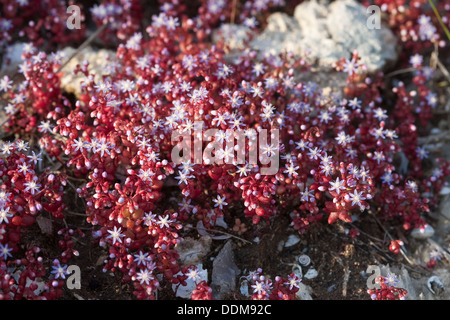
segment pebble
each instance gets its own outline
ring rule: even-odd
[[[426,227],[420,228],[416,228],[412,230],[411,235],[413,238],[421,240],[427,239],[433,236],[435,232],[433,227],[429,225],[424,226]]]
[[[289,239],[285,242],[284,247],[289,247],[293,246],[299,242],[300,240],[301,239],[297,236],[293,234],[292,234],[287,238]]]
[[[428,279],[427,284],[428,289],[435,295],[439,295],[445,290],[443,284],[439,278],[440,277],[434,276],[433,276]]]
[[[443,187],[440,192],[439,195],[446,195],[450,194],[450,187]]]
[[[318,275],[318,271],[312,267],[311,267],[304,276],[304,278],[309,279],[313,279],[317,277]]]
[[[248,297],[250,296],[248,286],[249,288],[248,281],[244,279],[241,283],[240,287],[240,291],[242,295]]]
[[[311,295],[312,293],[312,288],[303,284],[304,283],[299,283],[299,289],[296,294],[297,298],[301,300],[313,300]]]

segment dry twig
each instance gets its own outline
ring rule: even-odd
[[[253,242],[249,241],[234,235],[226,232],[224,231],[211,229],[200,227],[184,226],[184,228],[193,229],[200,229],[209,232],[214,232],[224,234],[239,240],[249,244],[253,244]]]
[[[392,241],[396,240],[390,235],[390,234],[386,228],[384,226],[379,220],[376,216],[372,215],[371,215],[378,224],[385,232]],[[405,259],[410,265],[414,265],[414,264],[411,260],[406,254],[403,249],[404,248],[400,248],[400,252]]]

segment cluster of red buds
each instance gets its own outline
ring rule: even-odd
[[[9,261],[0,261],[0,300],[54,300],[59,298],[63,293],[63,288],[65,284],[62,277],[65,277],[65,268],[61,276],[49,276],[47,267],[42,256],[38,256],[42,250],[38,247],[30,247],[24,254],[23,258]],[[49,280],[44,281],[45,277]]]
[[[403,241],[399,240],[392,240],[389,246],[389,250],[395,254],[399,254],[402,246],[404,245]]]
[[[212,290],[208,285],[206,281],[202,281],[197,284],[196,289],[194,289],[191,298],[193,300],[212,300]]]
[[[50,131],[51,128],[48,120],[55,120],[62,116],[65,108],[69,107],[70,103],[67,97],[63,96],[60,84],[60,79],[56,72],[58,67],[62,62],[63,56],[57,53],[49,55],[42,51],[38,51],[34,45],[30,44],[26,44],[23,49],[22,57],[22,62],[19,66],[18,73],[23,75],[22,81],[13,87],[12,82],[7,75],[3,78],[5,85],[2,89],[8,94],[8,103],[5,109],[7,120],[5,124],[5,132],[22,134],[38,130],[42,132]]]
[[[37,224],[38,218],[47,219],[46,214],[57,220],[51,224],[56,226],[63,221],[66,205],[63,200],[66,183],[65,175],[57,172],[53,172],[48,168],[41,170],[43,154],[36,154],[26,142],[20,139],[13,142],[4,142],[1,147],[0,172],[1,183],[0,190],[0,248],[2,287],[2,299],[55,299],[61,295],[64,282],[51,280],[51,275],[47,273],[47,258],[38,255],[41,250],[38,246],[29,247],[24,240],[27,236],[27,231]],[[79,253],[74,248],[72,234],[77,233],[81,236],[80,231],[64,228],[57,232],[64,237],[58,243],[62,251],[58,258],[64,263]],[[45,283],[45,279],[50,279],[46,285],[38,288],[37,282]]]
[[[386,277],[380,276],[375,279],[375,283],[379,284],[380,288],[378,289],[368,289],[367,293],[369,294],[372,300],[405,300],[408,294],[407,289],[395,287],[398,282],[396,275],[389,275]]]

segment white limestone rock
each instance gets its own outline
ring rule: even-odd
[[[79,73],[75,75],[73,71],[79,63],[81,66],[86,59],[89,63],[88,71],[94,75],[95,82],[100,82],[103,76],[104,75],[108,75],[108,70],[107,65],[116,58],[116,53],[110,50],[102,49],[97,50],[90,47],[87,47],[69,61],[69,63],[62,69],[63,75],[61,79],[61,88],[68,93],[73,93],[78,98],[81,94],[81,83],[87,79],[83,74]],[[71,47],[66,47],[61,52],[65,59],[69,59],[76,50]]]
[[[357,50],[361,57],[361,63],[366,65],[368,71],[373,72],[381,70],[391,63],[395,62],[398,57],[398,50],[397,41],[390,29],[382,25],[380,29],[368,29],[366,8],[354,0],[341,0],[335,1],[330,4],[323,4],[313,0],[304,2],[297,6],[292,17],[284,13],[273,13],[267,20],[268,24],[265,30],[251,41],[251,46],[259,51],[262,56],[269,54],[277,54],[288,51],[303,57],[310,63],[315,63],[320,66],[331,68],[333,63],[342,58],[350,58],[353,51]]]
[[[332,38],[337,44],[340,44],[351,53],[355,48],[361,56],[361,63],[365,64],[370,72],[382,69],[386,65],[393,62],[397,59],[396,39],[392,32],[388,28],[383,26],[379,29],[369,29],[367,26],[368,15],[366,13],[366,8],[354,0],[340,0],[330,4],[329,8],[330,12],[327,18],[327,26]]]

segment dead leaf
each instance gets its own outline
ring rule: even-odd
[[[52,226],[52,222],[51,220],[47,218],[42,216],[38,216],[36,219],[37,222],[40,229],[42,233],[51,235],[53,230]]]

